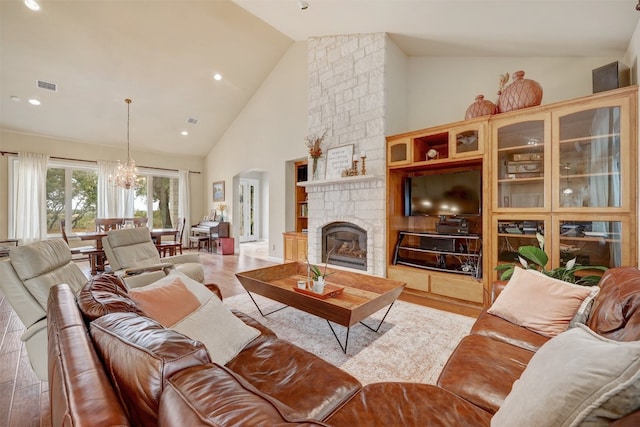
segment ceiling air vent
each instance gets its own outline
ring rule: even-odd
[[[53,83],[45,82],[46,81],[37,80],[37,87],[40,88],[47,90],[54,91],[54,92],[57,91],[57,85]]]
[[[186,121],[189,125],[190,124],[196,125],[198,123],[198,119],[190,117],[188,117]]]

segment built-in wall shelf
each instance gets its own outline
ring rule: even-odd
[[[380,176],[374,175],[357,175],[359,176],[339,177],[341,178],[318,180],[300,182],[296,183],[297,186],[304,187],[312,187],[328,185],[335,184],[347,184],[355,182],[361,182],[377,180],[383,180],[384,178]]]

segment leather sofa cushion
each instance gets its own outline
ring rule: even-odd
[[[532,351],[536,351],[545,343],[549,340],[549,338],[523,327],[514,324],[499,317],[493,315],[484,310],[478,317],[471,330],[471,334],[475,334],[482,335],[510,344]]]
[[[329,417],[325,422],[331,425],[340,426],[379,426],[434,427],[467,426],[479,427],[490,425],[491,414],[479,408],[446,390],[432,385],[413,383],[386,382],[365,385],[361,391],[343,407]]]
[[[640,281],[640,271],[635,267],[618,267],[606,271],[599,284],[601,289],[594,301],[587,325],[595,332],[607,338],[619,341],[640,341],[640,293],[638,289]]]
[[[151,319],[132,313],[111,313],[94,320],[90,326],[90,332],[97,352],[102,360],[106,370],[109,374],[121,401],[125,404],[132,424],[140,426],[156,426],[159,402],[166,380],[175,373],[190,366],[210,363],[210,357],[203,344],[170,329],[166,329]]]
[[[437,385],[467,400],[477,406],[491,413],[495,413],[500,407],[511,390],[512,385],[520,376],[526,367],[534,352],[500,341],[481,335],[468,335],[462,339],[445,365],[437,381]]]
[[[308,420],[292,420],[285,417],[280,410],[284,405],[261,393],[233,374],[219,365],[208,365],[188,368],[174,375],[168,380],[167,387],[161,398],[159,410],[159,427],[206,426],[243,427],[248,426],[271,426],[275,427],[296,426],[309,426],[326,425]],[[294,412],[290,409],[283,411],[289,413]]]
[[[126,286],[120,277],[112,274],[103,274],[90,279],[87,283],[80,291],[78,295],[78,305],[86,321],[90,322],[109,313],[128,312],[144,315],[133,300],[129,297]]]
[[[262,341],[259,336],[257,344],[251,343],[235,358],[225,365],[261,392],[276,399],[289,407],[291,412],[283,415],[291,419],[323,419],[349,399],[361,388],[360,382],[349,374],[320,358],[284,340],[276,338]]]

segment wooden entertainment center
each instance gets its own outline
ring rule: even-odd
[[[537,245],[536,232],[545,236],[545,250],[551,259],[547,268],[555,268],[575,257],[580,264],[606,266],[637,265],[637,85],[600,93],[572,100],[463,121],[387,137],[387,277],[408,283],[406,292],[441,304],[480,309],[490,304],[490,283],[497,279],[496,265],[516,260],[518,246]],[[481,170],[482,184],[481,215],[464,217],[468,225],[460,231],[438,232],[437,222],[456,216],[443,218],[436,215],[408,216],[405,212],[405,180],[417,176],[467,171]]]

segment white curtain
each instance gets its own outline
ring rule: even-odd
[[[179,191],[178,212],[178,216],[185,218],[185,224],[182,236],[182,244],[187,247],[189,243],[189,231],[191,227],[190,220],[189,176],[189,170],[179,170]]]
[[[47,227],[46,190],[48,155],[36,153],[25,153],[19,152],[18,157],[19,162],[17,178],[15,211],[16,225],[15,236],[24,244],[30,244],[45,239],[47,234]]]
[[[133,217],[134,213],[134,206],[135,190],[131,189],[127,190],[113,185],[109,182],[109,177],[115,175],[117,166],[117,162],[102,161],[98,161],[98,179],[97,202],[97,218],[116,218]]]

